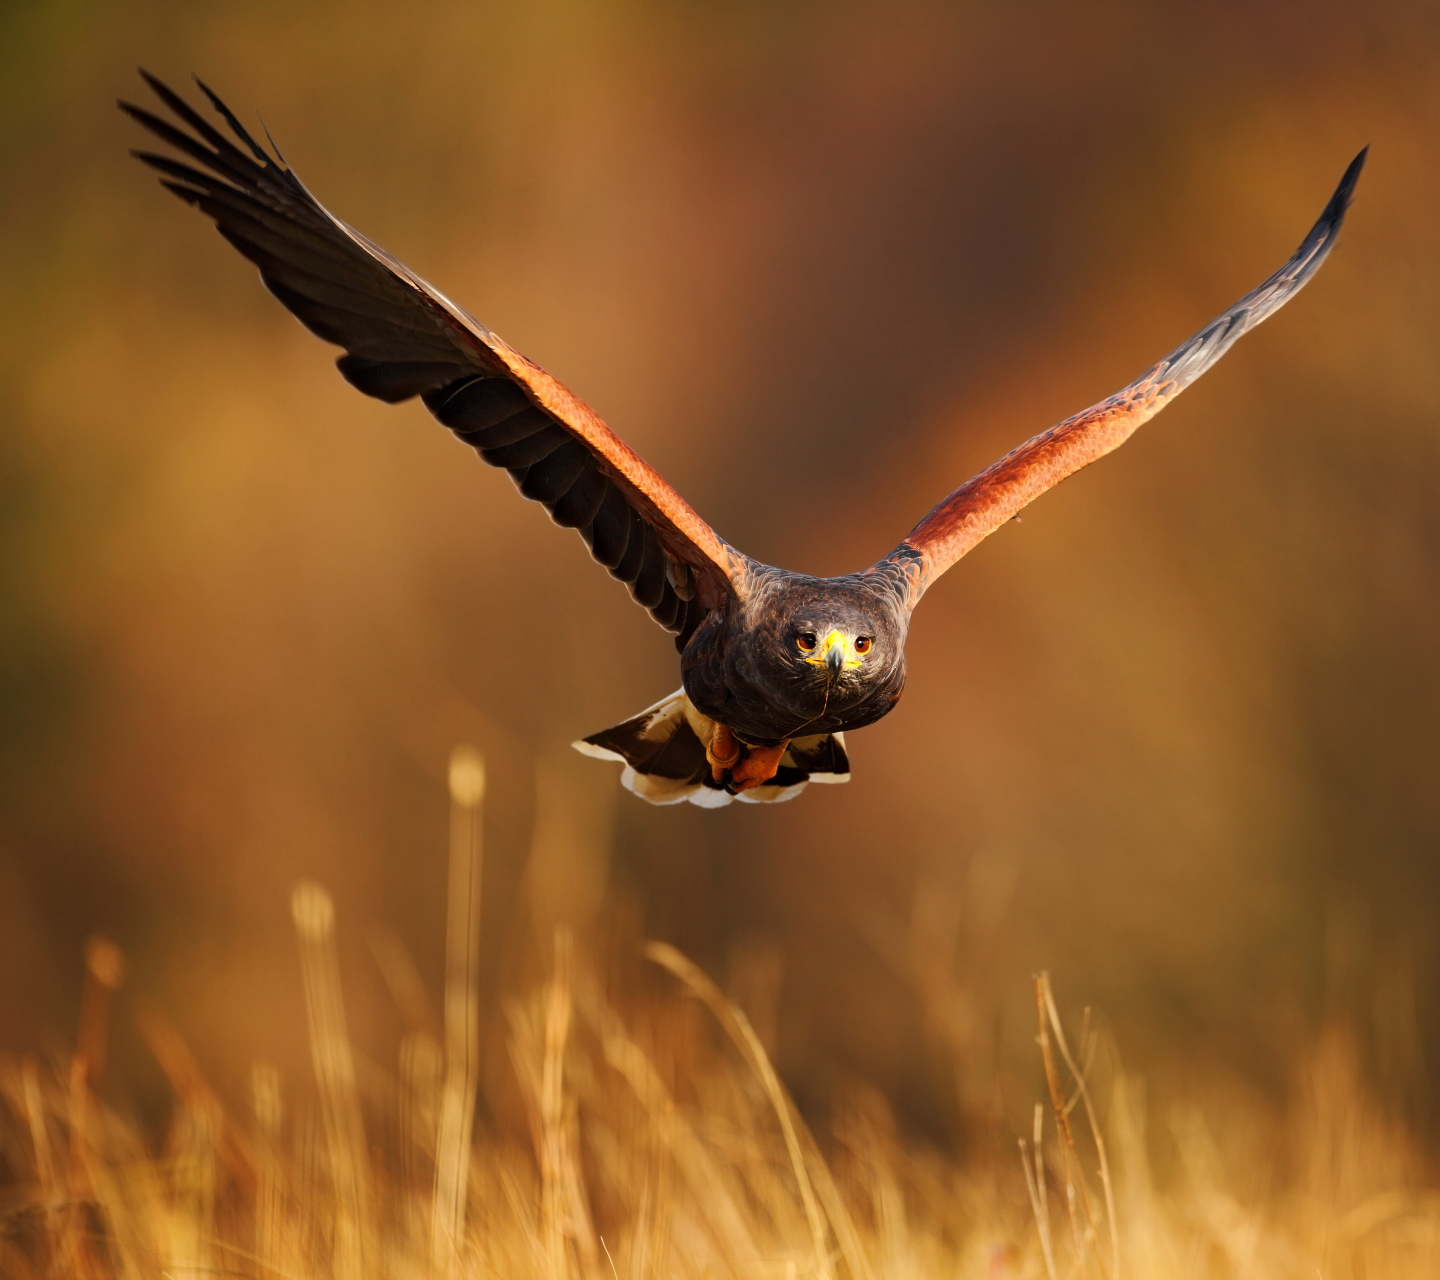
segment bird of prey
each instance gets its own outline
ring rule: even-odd
[[[860,572],[824,579],[757,563],[721,538],[675,491],[572,392],[375,244],[325,210],[283,160],[260,146],[210,88],[196,81],[232,135],[227,136],[166,85],[141,73],[178,124],[123,101],[120,108],[182,157],[134,151],[170,191],[211,218],[222,235],[258,268],[265,285],[311,332],[345,350],[336,362],[343,377],[362,392],[393,404],[419,395],[429,412],[492,466],[505,468],[523,495],[543,504],[556,524],[578,530],[593,555],[676,640],[683,688],[633,718],[574,744],[582,752],[624,763],[623,785],[653,804],[687,801],[702,806],[790,799],[809,782],[845,782],[850,777],[843,734],[878,721],[896,705],[905,683],[905,643],[910,615],[924,593],[945,570],[1042,493],[1119,445],[1306,284],[1332,249],[1364,161],[1364,150],[1351,163],[1317,222],[1283,267],[1123,390],[1029,440],[945,497],[889,552]]]

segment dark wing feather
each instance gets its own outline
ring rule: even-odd
[[[1026,442],[959,488],[937,505],[881,564],[902,565],[910,577],[912,602],[942,573],[1036,498],[1075,472],[1123,444],[1133,432],[1218,361],[1240,336],[1263,321],[1293,297],[1317,271],[1334,245],[1367,153],[1363,149],[1350,165],[1324,211],[1290,260],[1276,273],[1122,391]]]
[[[123,101],[120,108],[184,158],[138,151],[134,155],[161,175],[162,185],[209,216],[225,238],[258,267],[265,285],[312,333],[346,350],[336,363],[345,379],[364,393],[392,403],[420,395],[430,412],[492,465],[506,469],[524,495],[543,504],[559,524],[577,529],[597,558],[683,646],[708,611],[743,587],[745,564],[670,486],[567,389],[378,247],[324,210],[279,156],[268,155],[213,92],[199,85],[234,137],[228,137],[158,79],[140,73],[181,126]]]

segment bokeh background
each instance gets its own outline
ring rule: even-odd
[[[1029,974],[1048,967],[1069,1007],[1094,1006],[1152,1088],[1283,1098],[1298,1048],[1337,1020],[1354,1027],[1372,1084],[1422,1132],[1435,1126],[1421,1084],[1440,1056],[1440,360],[1440,14],[1419,0],[1057,4],[890,0],[181,3],[140,0],[6,0],[0,21],[0,1033],[9,1048],[66,1044],[73,1033],[86,936],[106,933],[129,957],[129,991],[166,1009],[216,1080],[236,1085],[257,1056],[303,1071],[304,1025],[287,900],[303,875],[336,893],[356,1039],[382,1045],[398,1025],[373,955],[401,942],[433,989],[441,976],[448,749],[473,740],[490,760],[484,921],[492,1032],[506,975],[557,920],[573,923],[622,974],[639,936],[666,938],[695,957],[746,1005],[806,1106],[843,1081],[874,1084],[917,1132],[964,1142],[981,1116],[1022,1115],[1035,1095],[1006,1065],[1033,1054]],[[392,409],[358,396],[226,244],[125,155],[140,137],[111,104],[146,97],[136,63],[178,82],[198,71],[252,124],[259,114],[316,195],[570,384],[749,555],[815,574],[850,572],[886,550],[946,491],[1022,439],[1121,386],[1285,260],[1361,144],[1373,152],[1339,249],[1308,290],[1123,450],[1047,497],[962,563],[927,597],[910,635],[911,692],[892,717],[851,739],[854,781],[778,808],[654,809],[619,791],[614,770],[568,755],[569,740],[629,716],[678,684],[672,646],[581,548],[412,405]],[[144,1102],[159,1078],[121,1016],[111,1084]]]

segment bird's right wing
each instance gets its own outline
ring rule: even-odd
[[[880,565],[905,571],[912,603],[942,573],[1032,501],[1075,472],[1120,446],[1144,423],[1216,363],[1239,337],[1273,314],[1305,285],[1332,250],[1367,153],[1363,149],[1350,164],[1324,211],[1290,260],[1268,279],[1122,391],[1036,436],[961,486],[936,506]]]
[[[229,139],[156,78],[141,72],[150,87],[192,134],[141,108],[121,102],[122,110],[196,165],[155,153],[133,153],[161,175],[165,187],[212,218],[221,234],[258,267],[268,289],[312,332],[347,351],[336,361],[343,376],[361,391],[391,403],[420,395],[431,413],[493,466],[504,467],[525,496],[543,503],[557,524],[578,529],[593,554],[682,646],[707,613],[744,586],[745,563],[673,489],[571,392],[379,247],[324,210],[279,156],[267,155],[209,88],[199,85],[236,137]]]

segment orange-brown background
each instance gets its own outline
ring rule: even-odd
[[[1336,1010],[1360,1022],[1381,1084],[1415,1081],[1440,1045],[1435,924],[1440,901],[1440,31],[1424,3],[942,3],[937,0],[190,3],[8,0],[0,24],[0,1024],[7,1045],[58,1044],[71,1033],[83,938],[103,930],[131,959],[131,990],[165,1006],[218,1078],[237,1082],[255,1054],[304,1063],[287,890],[306,874],[337,893],[357,1035],[381,1044],[394,1026],[364,939],[391,927],[439,981],[447,748],[478,740],[493,765],[485,926],[492,975],[533,924],[595,916],[677,942],[748,1000],[802,1094],[857,1075],[884,1086],[920,1124],[942,1126],[957,1106],[947,1064],[958,1052],[961,1105],[987,1106],[995,1062],[1025,1044],[1028,974],[1048,965],[1068,1000],[1102,1008],[1128,1061],[1161,1077],[1197,1069],[1263,1090],[1282,1082],[1290,1049]],[[1311,288],[1121,452],[1047,497],[934,588],[911,632],[911,692],[889,720],[853,738],[854,782],[775,809],[648,809],[563,744],[636,711],[678,683],[670,643],[564,532],[426,418],[358,397],[227,245],[124,155],[140,139],[111,100],[144,97],[136,62],[178,82],[198,71],[250,122],[258,112],[319,198],[447,291],[588,400],[731,540],[755,557],[814,573],[848,572],[889,548],[944,491],[1029,434],[1111,392],[1280,264],[1362,143],[1373,155],[1340,247]],[[121,1026],[120,1071],[142,1095],[154,1080]]]

